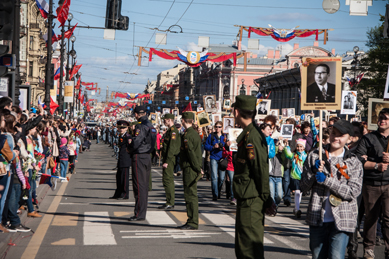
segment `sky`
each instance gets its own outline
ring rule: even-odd
[[[82,82],[97,82],[101,90],[101,95],[94,96],[100,100],[105,100],[107,85],[110,91],[137,93],[143,92],[147,81],[156,80],[157,76],[161,71],[174,67],[179,62],[174,60],[164,60],[154,55],[153,61],[149,63],[148,58],[142,58],[142,66],[137,66],[137,59],[133,56],[138,54],[139,46],[175,50],[179,47],[185,50],[195,50],[199,36],[210,36],[210,44],[232,44],[238,33],[238,25],[257,27],[267,27],[271,25],[276,28],[290,29],[297,26],[301,29],[335,29],[329,32],[327,45],[323,45],[323,35],[319,35],[319,46],[329,50],[334,48],[337,54],[343,54],[357,46],[363,51],[369,50],[365,45],[367,40],[366,33],[368,29],[379,25],[380,14],[385,15],[385,6],[388,1],[373,1],[367,16],[349,16],[349,6],[345,5],[346,0],[340,0],[340,10],[333,14],[326,13],[322,8],[322,0],[275,0],[271,1],[259,0],[244,0],[238,1],[225,0],[122,0],[122,16],[129,16],[129,29],[125,31],[116,31],[115,40],[103,40],[104,29],[97,29],[75,28],[76,41],[73,46],[77,53],[77,64],[82,64]],[[74,17],[71,23],[83,26],[104,27],[106,10],[107,0],[72,0],[70,10]],[[283,56],[291,51],[294,43],[299,43],[300,47],[314,45],[314,36],[306,38],[296,38],[286,43],[281,44],[270,37],[264,37],[252,34],[252,38],[259,39],[260,48],[257,52],[260,56],[266,54],[269,48],[281,48]],[[176,24],[182,27],[183,33],[167,33],[167,45],[156,45],[155,40],[156,27],[163,31]],[[243,45],[247,45],[247,31],[243,35]],[[55,32],[59,34],[61,30],[56,28]]]

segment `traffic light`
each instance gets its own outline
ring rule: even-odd
[[[128,30],[129,22],[129,17],[121,15],[121,10],[122,0],[107,0],[106,18],[105,27],[106,29],[127,30]]]
[[[1,0],[0,3],[0,40],[13,40],[13,33],[14,25],[13,27],[14,19],[14,14],[15,4],[13,0]]]

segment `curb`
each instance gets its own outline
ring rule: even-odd
[[[16,240],[20,235],[21,234],[25,234],[34,233],[32,232],[24,233],[18,232],[14,232],[16,233],[0,233],[0,253],[3,257],[1,258],[4,258],[4,254],[7,250],[11,241],[12,240]],[[45,184],[43,184],[38,186],[42,188],[37,188],[37,198],[40,204],[41,202],[45,197],[48,191],[51,189],[49,185]],[[23,223],[23,226],[27,219],[27,211],[25,210],[19,215],[22,225]]]

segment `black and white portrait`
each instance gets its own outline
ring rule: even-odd
[[[279,115],[279,109],[271,109],[270,111],[270,115],[272,115],[278,117]]]
[[[256,107],[257,111],[257,116],[258,114],[260,118],[264,118],[265,116],[269,114],[271,105],[271,100],[258,99]]]
[[[282,117],[284,118],[288,118],[295,117],[295,109],[293,108],[286,108],[282,109]]]
[[[197,117],[198,123],[200,127],[204,127],[210,125],[210,122],[208,113],[205,111],[201,111],[197,113]]]
[[[281,127],[281,136],[286,139],[292,139],[293,133],[293,125],[291,124],[283,124]]]
[[[152,122],[156,121],[157,117],[158,116],[154,113],[151,113],[150,115],[150,119]]]
[[[165,114],[169,114],[170,112],[170,108],[163,108],[163,114],[162,112],[163,116]]]
[[[173,115],[176,117],[177,117],[179,112],[178,109],[174,109],[173,111]]]
[[[227,116],[223,117],[223,132],[227,133],[229,129],[234,128],[235,123],[234,122],[234,117],[225,117]]]
[[[335,73],[335,71],[331,71],[330,64],[326,63],[321,63],[317,65],[311,65],[313,66],[308,68],[308,79],[314,79],[314,82],[308,85],[307,89],[306,102],[309,103],[335,103],[335,77],[332,78],[332,72]]]
[[[342,101],[341,108],[342,106],[341,113],[342,114],[355,114],[356,110],[356,103],[357,91],[342,91]]]
[[[230,109],[231,107],[231,100],[229,99],[224,99],[224,103],[223,108],[226,109]]]
[[[203,97],[203,105],[206,112],[217,112],[216,97],[215,95],[206,95],[204,96]]]

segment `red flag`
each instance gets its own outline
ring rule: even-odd
[[[74,30],[78,24],[78,23],[70,29],[65,32],[64,34],[64,38],[69,39],[73,34]],[[59,41],[62,39],[62,35],[58,35],[57,38],[58,42]]]
[[[81,78],[82,77],[79,77],[77,83],[75,87],[75,89],[79,89],[80,88]]]
[[[94,83],[92,82],[82,82],[83,87],[84,86],[87,86],[92,85],[93,87]]]
[[[78,95],[77,99],[80,100],[81,100],[81,96],[82,88],[80,87],[78,94]]]
[[[70,81],[76,73],[77,75],[77,73],[82,66],[82,64],[80,65],[75,65],[72,69],[69,77]]]
[[[54,102],[52,98],[51,97],[50,106],[50,112],[52,115],[59,106],[58,104]]]
[[[182,112],[192,111],[191,102],[189,102],[189,104],[187,106]]]
[[[60,26],[58,27],[64,26],[64,25],[67,20],[69,12],[70,4],[71,0],[65,0],[62,6],[58,7],[56,11],[57,13],[57,19],[60,23]]]

